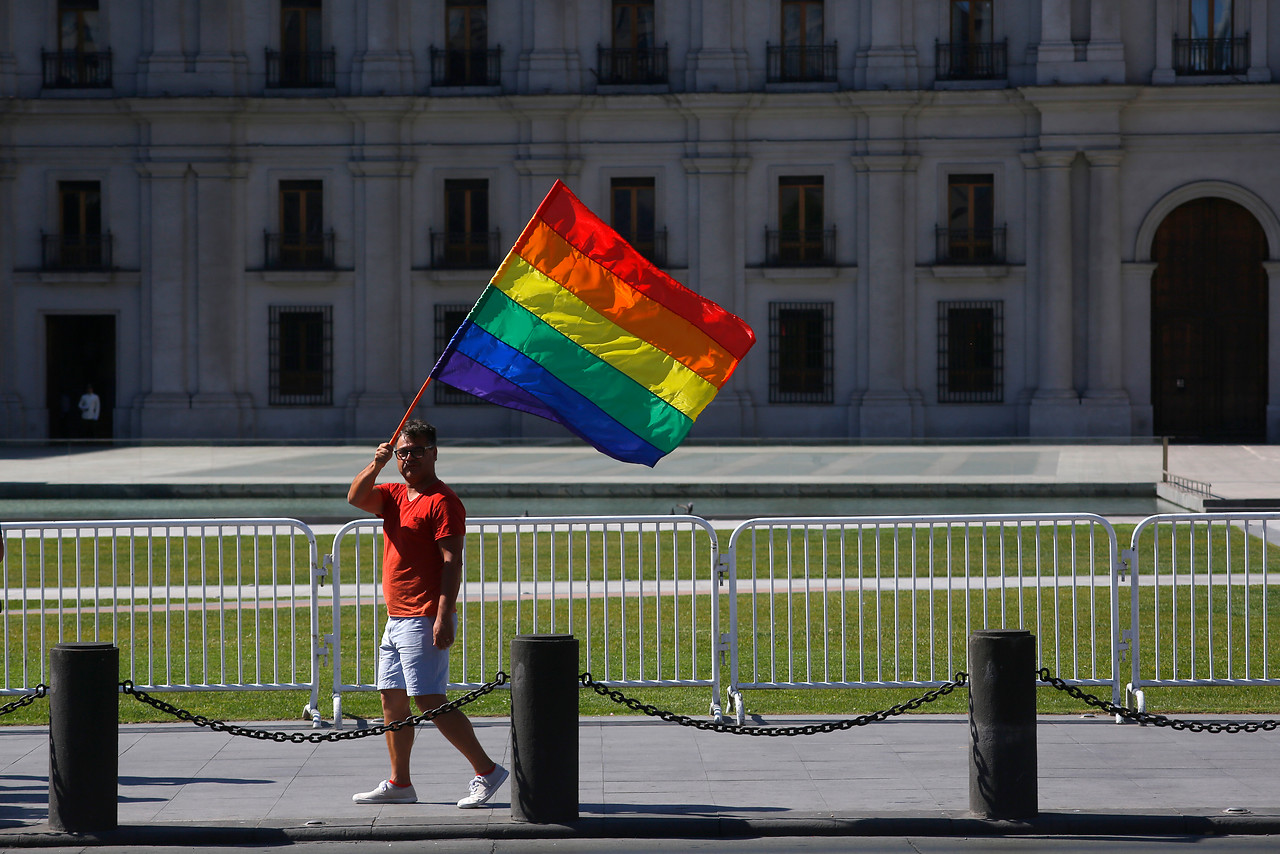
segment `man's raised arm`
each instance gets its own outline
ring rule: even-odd
[[[373,460],[356,475],[349,488],[347,499],[350,504],[362,510],[376,515],[381,513],[382,507],[381,497],[374,489],[378,475],[392,457],[393,449],[391,443],[382,443],[375,451]]]

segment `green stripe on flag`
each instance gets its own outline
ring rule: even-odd
[[[470,320],[502,342],[527,356],[635,434],[667,454],[677,446],[692,427],[692,420],[617,369],[588,352],[516,303],[495,287],[489,286],[471,313]]]

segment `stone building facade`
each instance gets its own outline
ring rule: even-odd
[[[377,0],[0,0],[0,437],[37,439],[77,434],[76,398],[90,382],[104,399],[99,435],[136,439],[359,439],[389,436],[447,338],[557,177],[679,281],[745,317],[759,342],[692,432],[694,438],[790,439],[1173,436],[1226,441],[1280,440],[1280,85],[1280,0]],[[421,411],[453,438],[563,437],[562,428],[442,389],[428,390]]]

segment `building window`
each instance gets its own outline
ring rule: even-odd
[[[445,11],[446,46],[444,50],[432,49],[432,86],[492,86],[498,84],[500,71],[500,50],[488,48],[487,2],[483,0],[447,0]]]
[[[998,403],[1003,401],[1003,301],[943,301],[938,303],[938,403]]]
[[[43,235],[43,267],[50,270],[105,270],[112,266],[110,235],[102,232],[101,194],[99,181],[66,181],[58,183],[59,230],[57,234]]]
[[[824,44],[823,1],[819,0],[783,0],[781,7],[781,46],[767,45],[767,82],[805,82],[834,81],[836,74],[836,44]]]
[[[432,249],[432,266],[441,269],[480,269],[492,267],[496,263],[500,236],[497,231],[491,231],[489,226],[488,179],[456,179],[444,181],[445,229],[444,234],[434,233],[430,234]]]
[[[798,303],[786,302],[772,302],[769,307],[770,360],[769,365],[769,399],[771,403],[829,404],[833,402],[833,302]]]
[[[830,265],[834,263],[835,230],[824,227],[824,178],[820,176],[790,176],[779,178],[778,195],[779,203],[778,230],[766,230],[766,266],[799,266]]]
[[[286,180],[279,182],[279,233],[266,235],[266,267],[270,269],[328,269],[334,267],[334,245],[333,232],[324,232],[323,199],[323,182],[316,180]]]
[[[58,22],[58,43],[56,52],[43,51],[43,86],[47,88],[109,88],[111,84],[111,52],[99,49],[99,0],[59,0],[57,8]]]
[[[655,206],[655,182],[653,178],[614,178],[611,182],[611,223],[614,229],[640,253],[657,265],[664,266],[666,262],[666,231],[656,229]]]
[[[434,317],[435,359],[438,361],[448,343],[466,318],[472,306],[468,304],[436,304],[434,308]],[[482,399],[454,388],[443,382],[431,384],[434,391],[434,403],[445,405],[467,405],[485,403]]]
[[[269,404],[283,406],[332,406],[332,307],[325,306],[271,306],[269,330]]]
[[[1238,74],[1247,72],[1249,60],[1249,46],[1248,35],[1238,38],[1234,37],[1233,0],[1190,0],[1188,10],[1188,38],[1174,38],[1174,67],[1176,73],[1185,75],[1206,74]]]
[[[941,80],[1003,79],[1007,77],[1007,42],[995,42],[994,37],[994,12],[992,0],[950,0],[950,41],[936,45],[937,78]]]
[[[656,46],[654,3],[650,0],[614,0],[612,7],[612,40],[610,48],[600,47],[598,51],[599,71],[599,83],[609,85],[644,84],[663,84],[667,82],[667,48]]]
[[[954,174],[949,176],[947,194],[948,217],[946,226],[938,230],[938,262],[945,264],[966,264],[1003,263],[1005,229],[994,227],[994,180],[991,174]]]
[[[335,83],[335,51],[323,49],[322,0],[282,0],[280,18],[281,31],[279,52],[267,48],[267,86],[282,88],[332,88]]]

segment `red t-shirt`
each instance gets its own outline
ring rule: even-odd
[[[408,489],[405,483],[377,484],[374,488],[381,494],[384,535],[383,593],[389,615],[397,617],[435,616],[441,591],[443,559],[436,541],[449,536],[465,536],[465,509],[461,501],[449,487],[438,480],[428,491],[411,500],[407,496]]]

